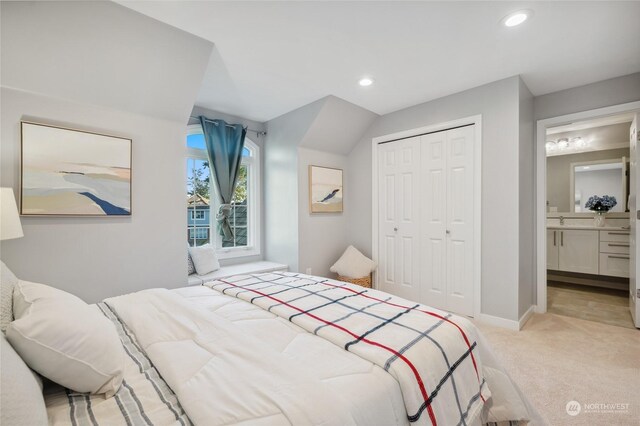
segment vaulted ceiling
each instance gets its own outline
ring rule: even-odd
[[[640,71],[640,27],[636,18],[640,15],[640,2],[497,2],[246,2],[120,1],[125,6],[213,42],[215,48],[196,102],[200,106],[260,121],[265,121],[326,96],[334,95],[380,115],[520,73],[534,96]],[[520,26],[508,29],[499,22],[510,12],[525,8],[533,12],[532,18]],[[359,87],[357,81],[363,75],[371,75],[376,82],[368,88]]]

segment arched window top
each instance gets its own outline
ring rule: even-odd
[[[206,147],[203,133],[200,124],[189,125],[188,128],[187,140],[186,142],[188,148],[199,149],[206,151]],[[244,157],[254,157],[255,155],[257,145],[247,137],[245,137],[245,144],[242,155]]]

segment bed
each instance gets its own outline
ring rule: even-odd
[[[498,363],[476,328],[467,320],[380,292],[333,280],[300,274],[281,272],[238,276],[177,290],[153,289],[112,298],[92,306],[113,323],[127,355],[123,383],[113,398],[74,392],[53,383],[45,383],[44,391],[47,414],[50,424],[195,425],[406,425],[410,424],[471,425],[513,421],[517,424],[542,424],[537,414]]]

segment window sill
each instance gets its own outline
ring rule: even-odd
[[[219,249],[215,251],[219,259],[230,259],[246,257],[251,256],[256,256],[260,255],[260,250],[253,247],[246,248],[239,248]]]

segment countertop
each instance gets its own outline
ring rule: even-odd
[[[611,231],[615,231],[628,232],[631,230],[628,228],[608,226],[600,227],[585,225],[547,225],[547,229],[560,230],[594,230]]]

